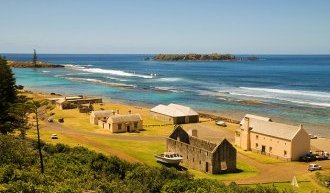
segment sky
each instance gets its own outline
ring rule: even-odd
[[[102,54],[118,54],[195,53],[265,54],[330,54],[330,0],[208,0],[67,0],[0,0],[0,53],[31,53],[34,48],[40,53],[79,53]]]

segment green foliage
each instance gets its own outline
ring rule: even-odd
[[[0,135],[0,192],[82,192],[88,190],[107,193],[140,193],[159,192],[170,193],[183,192],[190,193],[195,192],[202,193],[206,192],[253,193],[275,193],[279,192],[275,188],[259,187],[255,188],[241,187],[233,183],[227,186],[219,181],[206,179],[194,179],[191,175],[186,172],[180,172],[173,168],[157,167],[150,167],[145,165],[129,163],[121,160],[116,157],[110,157],[94,152],[82,147],[71,147],[61,144],[52,145],[48,144],[43,144],[42,148],[45,164],[45,173],[41,174],[39,168],[37,156],[37,150],[34,144],[36,142],[26,140],[9,135]]]
[[[12,105],[16,102],[17,96],[15,85],[16,84],[14,76],[10,68],[7,64],[7,60],[0,58],[0,113],[0,133],[6,134],[7,133],[12,131],[13,127],[11,123],[15,120],[13,116],[10,115],[9,110]]]
[[[220,54],[216,53],[210,54],[195,54],[191,53],[193,54],[159,54],[153,57],[153,60],[168,61],[177,61],[181,60],[188,61],[195,61],[193,60],[202,61],[209,60],[213,61],[226,60],[235,60],[235,56],[228,54]]]

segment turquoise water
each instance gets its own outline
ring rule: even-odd
[[[131,103],[151,106],[161,103],[177,103],[190,106],[199,110],[239,119],[246,113],[251,113],[269,116],[275,120],[287,122],[293,124],[304,124],[310,132],[330,136],[330,56],[273,56],[265,55],[259,56],[260,60],[239,62],[170,62],[146,61],[142,60],[153,55],[66,55],[46,54],[39,56],[40,60],[60,64],[67,65],[62,69],[14,69],[18,84],[21,84],[32,90],[70,94],[80,94],[102,96],[108,99],[113,99]],[[9,59],[24,61],[29,61],[32,55],[18,54],[4,54]],[[253,105],[241,104],[241,100],[256,100],[262,102],[262,105]]]

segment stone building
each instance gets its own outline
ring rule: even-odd
[[[90,123],[93,124],[98,125],[98,123],[100,120],[105,122],[113,113],[113,111],[111,110],[102,110],[98,111],[92,111],[90,115]]]
[[[102,103],[102,98],[86,98],[70,99],[65,97],[60,99],[55,102],[58,109],[59,108],[61,110],[67,109],[71,109],[78,108],[79,105],[86,104]]]
[[[225,139],[220,140],[217,144],[201,139],[197,137],[197,131],[192,131],[190,136],[180,125],[176,125],[173,132],[167,139],[167,151],[179,153],[183,157],[182,164],[187,167],[204,172],[212,174],[217,174],[231,172],[236,172],[236,150],[231,143],[230,143]]]
[[[268,117],[262,117],[254,115],[247,114],[240,123],[240,127],[235,133],[235,145],[247,151],[251,151],[262,154],[267,155],[279,159],[288,161],[299,160],[299,157],[309,153],[310,149],[310,137],[306,131],[304,130],[302,125],[295,126],[274,122]]]
[[[98,121],[98,125],[103,128],[105,129],[109,129],[112,133],[133,132],[137,132],[143,129],[143,121],[140,115],[138,114],[128,114],[124,115],[118,114],[114,114],[110,116],[109,117],[106,121],[100,120]]]
[[[154,119],[163,120],[161,121],[171,122],[175,124],[196,123],[199,122],[199,114],[195,111],[189,107],[171,103],[172,104],[166,105],[168,106],[164,105],[161,104],[151,109],[151,115]]]

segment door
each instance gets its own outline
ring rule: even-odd
[[[267,153],[264,151],[266,150],[266,146],[262,145],[261,153],[263,154]]]
[[[130,132],[130,126],[127,126],[127,132]]]
[[[210,163],[206,162],[205,167],[205,172],[207,172],[208,174],[209,168],[209,164]]]

